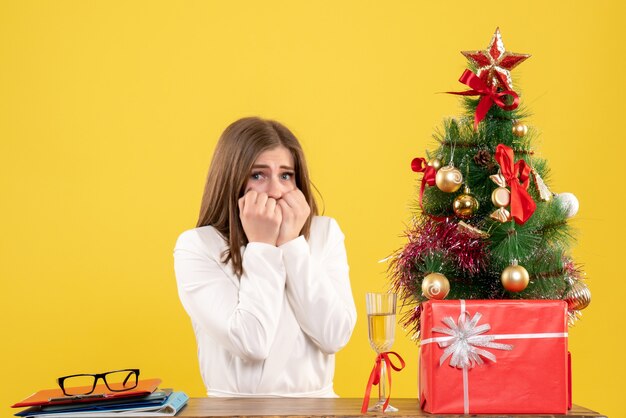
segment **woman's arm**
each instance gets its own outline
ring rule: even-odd
[[[327,354],[335,353],[347,344],[356,322],[356,311],[350,287],[347,259],[344,242],[344,236],[336,222],[330,218],[319,218],[320,225],[315,226],[320,230],[311,231],[325,236],[320,248],[315,251],[315,256],[311,256],[311,250],[306,240],[301,236],[281,246],[287,277],[287,296],[303,331]]]
[[[243,253],[243,275],[239,281],[231,269],[220,262],[221,252],[224,248],[222,239],[214,229],[210,228],[201,233],[196,230],[187,231],[179,237],[174,253],[175,261],[175,269],[180,299],[191,319],[220,344],[235,355],[244,359],[261,360],[267,357],[275,336],[283,302],[286,276],[281,257],[282,252],[275,246],[262,243],[249,243]]]

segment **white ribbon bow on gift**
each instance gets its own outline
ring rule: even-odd
[[[440,359],[440,366],[450,357],[450,366],[462,369],[474,368],[476,364],[480,365],[484,364],[483,357],[496,363],[496,355],[482,348],[505,350],[513,350],[513,345],[492,342],[496,339],[491,335],[482,335],[490,330],[491,326],[487,324],[476,326],[482,316],[478,311],[471,320],[467,321],[466,316],[469,318],[469,314],[464,310],[459,317],[458,324],[454,322],[453,317],[446,317],[441,321],[449,327],[433,327],[432,331],[449,335],[451,337],[437,338],[437,341],[440,347],[445,349]]]

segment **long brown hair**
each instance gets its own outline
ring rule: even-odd
[[[308,238],[312,219],[318,212],[303,151],[298,140],[290,130],[278,122],[255,117],[246,117],[236,121],[226,128],[219,139],[211,162],[203,195],[197,227],[210,225],[220,232],[226,241],[228,247],[220,260],[225,264],[232,260],[234,272],[240,277],[243,273],[241,247],[248,243],[239,215],[238,200],[244,193],[244,189],[255,161],[262,152],[282,146],[288,149],[293,157],[296,182],[297,187],[302,191],[311,210],[311,214],[304,225],[301,234]]]

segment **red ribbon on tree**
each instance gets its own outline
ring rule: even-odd
[[[483,120],[491,107],[494,103],[503,109],[508,111],[516,109],[519,104],[519,96],[512,90],[497,91],[497,86],[488,86],[486,82],[471,71],[466,69],[460,78],[459,81],[473,89],[462,92],[446,92],[451,94],[467,96],[480,95],[481,97],[476,110],[474,122],[474,129],[477,131],[478,123]],[[513,103],[507,105],[503,99],[506,95],[513,97]]]
[[[427,165],[427,161],[423,158],[419,157],[413,159],[411,163],[411,167],[414,172],[420,172],[424,173],[421,183],[419,198],[419,203],[423,212],[422,200],[426,184],[431,186],[435,185],[436,175],[436,171],[434,167]]]
[[[503,144],[499,144],[496,149],[495,158],[500,166],[501,173],[504,177],[511,190],[511,215],[517,224],[523,225],[532,215],[536,208],[536,204],[527,191],[529,184],[529,176],[531,169],[522,158],[516,163],[514,163],[514,151],[509,147]]]
[[[422,203],[424,191],[426,185],[433,186],[436,184],[436,169],[433,167],[428,165],[426,159],[419,157],[412,160],[411,167],[414,172],[420,172],[424,173],[421,182],[419,197],[419,204],[421,209],[423,213],[428,215],[433,219],[441,221],[447,219],[444,217],[437,217],[429,214],[425,212]]]
[[[383,413],[389,404],[391,391],[391,369],[398,371],[402,370],[405,366],[405,362],[399,354],[395,352],[382,352],[376,358],[376,362],[370,375],[366,389],[362,406],[361,413],[366,414],[368,408],[372,386],[379,385],[381,375],[382,363],[384,360],[387,371],[387,378],[389,386],[389,389],[386,400],[383,406]],[[400,362],[400,366],[395,366],[389,357],[389,355],[395,355]]]

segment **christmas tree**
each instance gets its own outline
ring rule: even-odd
[[[450,94],[460,95],[467,113],[463,116],[444,120],[442,128],[433,135],[439,146],[424,157],[412,160],[412,170],[422,174],[412,222],[406,230],[407,243],[390,260],[390,273],[394,289],[400,295],[405,312],[402,323],[419,339],[421,303],[429,299],[561,299],[567,301],[571,325],[579,317],[580,313],[590,302],[590,293],[583,279],[581,268],[572,259],[569,251],[574,241],[568,220],[576,214],[579,204],[572,193],[553,194],[547,184],[549,171],[547,163],[532,147],[538,133],[523,122],[528,115],[520,105],[520,99],[512,83],[510,71],[530,56],[505,50],[500,32],[498,28],[486,50],[461,52],[469,61],[469,67],[458,80],[471,89]]]

